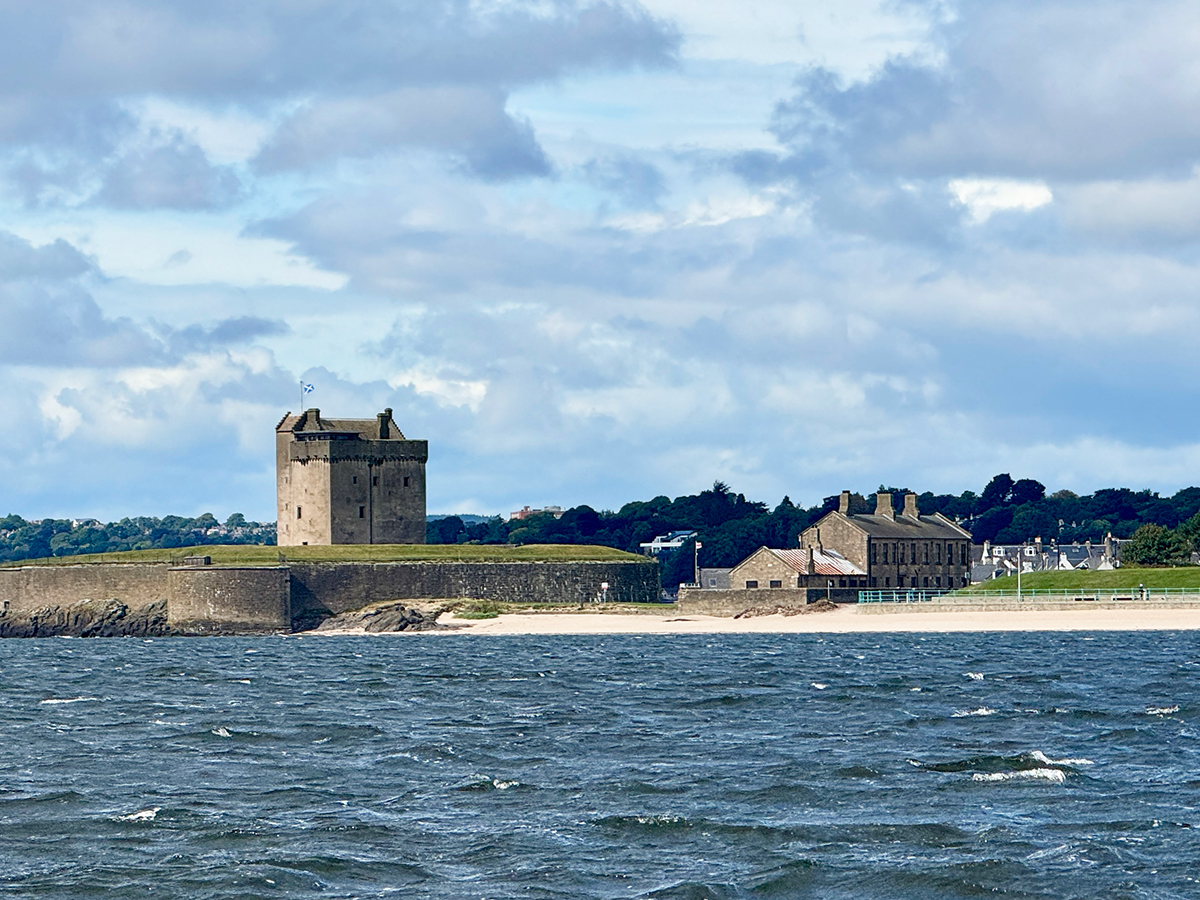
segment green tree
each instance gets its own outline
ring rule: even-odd
[[[1184,565],[1189,563],[1193,544],[1185,537],[1163,526],[1154,524],[1147,524],[1137,528],[1130,541],[1121,547],[1121,556],[1124,563],[1132,565],[1153,566]]]
[[[1179,525],[1177,532],[1180,536],[1189,541],[1193,548],[1200,546],[1200,512],[1199,512]]]

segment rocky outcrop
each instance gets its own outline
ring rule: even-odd
[[[85,600],[65,606],[48,606],[24,613],[13,614],[6,610],[0,613],[0,637],[51,637],[55,636],[102,637],[134,636],[143,637],[167,636],[173,633],[167,624],[167,600],[132,608],[118,600]]]
[[[839,605],[825,599],[811,603],[798,606],[772,605],[754,607],[743,611],[732,617],[736,619],[775,615],[790,616],[811,614],[834,611]]]
[[[361,609],[348,611],[324,619],[314,630],[322,632],[349,631],[363,631],[376,633],[432,630],[445,627],[437,625],[436,618],[446,607],[423,608],[405,605],[401,602],[373,604]]]

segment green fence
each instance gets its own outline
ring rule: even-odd
[[[1019,592],[1012,590],[953,592],[949,591],[907,590],[872,590],[859,592],[859,603],[917,603],[944,600],[963,602],[990,600],[1015,601],[1078,601],[1082,602],[1145,601],[1193,598],[1200,600],[1200,586],[1175,588],[1118,588],[1101,590],[1035,589]]]

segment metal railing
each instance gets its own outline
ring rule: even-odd
[[[1200,587],[1150,588],[1140,586],[1131,588],[1116,588],[1097,590],[1063,589],[1048,589],[977,591],[935,591],[911,589],[877,590],[859,591],[859,603],[914,603],[949,600],[959,602],[991,600],[1016,601],[1077,601],[1081,602],[1140,601],[1150,601],[1158,599],[1179,599],[1190,597],[1200,601]]]

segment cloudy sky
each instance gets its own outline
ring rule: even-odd
[[[407,435],[430,440],[429,511],[506,512],[527,503],[614,507],[630,499],[695,492],[719,478],[753,498],[813,503],[843,488],[870,490],[880,483],[937,491],[977,490],[999,470],[1083,492],[1111,484],[1168,491],[1200,481],[1200,21],[1193,2],[850,0],[275,0],[0,0],[0,412],[8,437],[0,463],[0,509],[33,517],[232,512],[273,519],[272,428],[310,380],[322,411],[366,417],[389,405]]]

